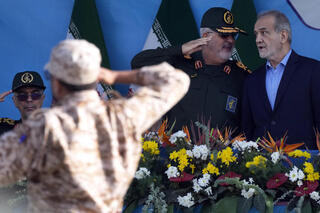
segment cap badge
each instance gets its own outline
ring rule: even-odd
[[[233,24],[234,21],[233,16],[230,11],[226,11],[224,14],[224,19],[225,23],[229,24]]]
[[[31,83],[32,82],[34,78],[33,78],[32,74],[28,73],[24,73],[21,78],[21,82],[26,83]]]

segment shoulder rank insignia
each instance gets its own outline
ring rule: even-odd
[[[238,67],[246,71],[250,74],[253,72],[246,66],[241,62],[239,61],[237,61],[236,64]]]
[[[198,61],[195,61],[195,69],[197,70],[203,67],[202,62],[200,60],[196,60]]]
[[[9,118],[0,118],[0,123],[8,124],[9,125],[14,126],[15,124],[15,120],[13,120]]]
[[[231,67],[228,65],[225,66],[223,71],[227,74],[229,75],[231,71]]]

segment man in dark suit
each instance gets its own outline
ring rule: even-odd
[[[314,132],[314,128],[319,128],[320,124],[320,62],[306,57],[300,56],[291,49],[291,29],[290,24],[286,16],[278,11],[269,11],[259,15],[255,25],[254,30],[256,37],[256,44],[261,58],[267,59],[266,64],[255,71],[252,75],[247,77],[244,87],[244,93],[242,107],[242,126],[248,140],[255,140],[260,137],[265,136],[268,131],[274,139],[280,139],[287,133],[287,143],[295,143],[304,142],[309,149],[316,149],[316,145]]]

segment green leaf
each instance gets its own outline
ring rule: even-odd
[[[271,195],[273,198],[276,197],[276,190],[268,189],[266,189],[265,192]]]
[[[311,213],[312,211],[312,209],[311,205],[310,200],[309,200],[305,201],[305,202],[301,210],[301,213]]]
[[[237,204],[239,197],[233,196],[229,197],[225,197],[221,199],[216,203],[212,205],[212,207],[211,212],[218,213],[237,213]]]
[[[211,213],[213,208],[214,208],[215,203],[207,202],[209,203],[207,203],[202,206],[201,213]]]
[[[237,207],[237,213],[246,213],[251,209],[253,201],[253,197],[251,197],[248,199],[247,199],[243,197],[242,196],[239,200],[238,198]]]
[[[299,199],[298,197],[296,197],[292,198],[288,203],[287,208],[288,211],[292,211],[296,206],[297,203]]]
[[[173,213],[174,211],[174,206],[175,205],[172,204],[168,205],[167,212],[168,213]]]
[[[265,201],[265,200],[263,196],[259,194],[259,195],[254,196],[253,201],[253,205],[258,211],[263,213],[264,211],[265,213],[265,206],[266,208]]]
[[[127,208],[123,211],[121,212],[123,213],[129,213],[133,212],[136,208],[138,204],[138,201],[136,200],[132,202],[126,207]]]

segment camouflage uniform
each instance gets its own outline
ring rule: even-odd
[[[141,149],[141,134],[175,104],[187,91],[189,84],[189,78],[182,72],[178,72],[168,65],[163,64],[159,66],[142,68],[138,75],[139,80],[144,86],[131,99],[119,99],[104,103],[99,97],[95,90],[87,90],[70,94],[62,99],[55,108],[47,109],[41,109],[32,114],[30,118],[10,132],[4,134],[0,139],[0,184],[6,184],[13,183],[26,175],[28,179],[29,207],[28,212],[100,212],[122,212],[122,200],[133,177],[139,161]]]

